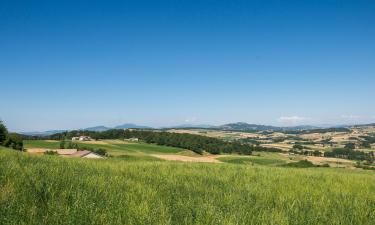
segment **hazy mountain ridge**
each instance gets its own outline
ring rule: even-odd
[[[121,125],[116,126],[113,128],[111,129],[127,129],[131,128],[142,129],[152,129],[152,127],[140,125],[130,123],[126,123]]]
[[[185,124],[173,126],[159,127],[153,127],[127,123],[113,127],[99,126],[90,127],[82,129],[77,129],[79,130],[96,131],[100,132],[112,129],[171,129],[175,128],[178,129],[198,128],[205,129],[214,129],[228,131],[297,131],[302,130],[325,129],[339,127],[354,127],[375,126],[375,123],[368,124],[348,125],[342,125],[322,126],[302,125],[286,127],[282,127],[267,125],[251,124],[243,122],[239,122],[235,123],[230,123],[218,126],[203,124],[199,125],[189,124]],[[19,132],[20,134],[34,136],[46,136],[67,131],[69,130],[49,130],[40,132],[41,131],[29,132]]]
[[[68,130],[49,130],[47,131],[39,131],[23,132],[18,132],[19,134],[31,136],[44,136],[53,135],[53,134],[66,132]]]

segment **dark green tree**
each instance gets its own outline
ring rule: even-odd
[[[293,147],[293,149],[298,150],[303,150],[304,148],[305,147],[299,144],[295,144]]]
[[[3,143],[4,146],[10,148],[14,148],[12,149],[23,151],[23,141],[21,137],[19,135],[15,134],[9,134],[6,139]]]
[[[66,141],[62,140],[60,142],[60,149],[64,149],[65,147],[65,142]]]
[[[347,149],[351,149],[352,150],[356,148],[354,147],[356,147],[354,143],[349,143],[345,144],[344,148]]]
[[[6,139],[8,132],[6,126],[2,123],[4,122],[0,121],[0,144],[1,146]]]

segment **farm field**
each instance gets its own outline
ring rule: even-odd
[[[0,147],[0,212],[0,224],[359,224],[363,225],[372,224],[375,219],[375,177],[372,171],[365,171],[328,168],[316,168],[302,169],[271,166],[260,166],[249,164],[226,163],[212,164],[206,163],[198,164],[164,161],[125,161],[114,158],[103,160],[71,159],[52,156],[29,155]],[[277,155],[269,154],[269,159],[274,161],[263,162],[264,165],[277,164],[279,159]]]
[[[183,153],[186,150],[178,148],[150,144],[134,142],[129,142],[118,140],[104,140],[100,141],[84,141],[86,142],[79,141],[73,142],[78,144],[81,147],[102,148],[107,150],[109,154],[113,156],[130,155],[140,155],[156,153],[171,154]],[[55,149],[59,148],[59,141],[47,140],[27,140],[23,142],[25,143],[25,148],[46,148]]]
[[[228,163],[272,166],[280,166],[292,162],[296,162],[302,160],[307,160],[317,165],[329,164],[332,167],[354,168],[354,161],[346,160],[342,160],[334,158],[317,157],[297,155],[290,155],[282,153],[253,152],[252,156],[243,156],[236,154],[228,155],[224,154],[218,155],[212,155],[207,153],[200,155],[189,150],[165,146],[150,144],[139,142],[128,142],[120,140],[103,140],[99,141],[87,141],[83,142],[79,141],[75,142],[81,147],[99,148],[103,148],[107,150],[110,157],[121,160],[164,161],[162,160],[173,161],[211,163]],[[49,140],[25,140],[25,148],[40,148],[55,149],[59,148],[59,141]],[[282,147],[282,144],[268,144],[264,146],[275,147]]]
[[[250,132],[234,131],[229,131],[206,129],[171,129],[167,132],[178,133],[183,133],[200,135],[217,138],[228,141],[241,141],[252,144],[257,143],[262,146],[267,147],[271,147],[280,149],[284,151],[289,151],[293,149],[294,144],[299,143],[307,149],[314,151],[315,150],[323,152],[330,151],[335,148],[343,148],[348,143],[352,143],[356,144],[356,150],[360,151],[369,152],[375,151],[375,144],[371,144],[365,148],[362,144],[365,140],[365,137],[371,137],[375,135],[375,126],[365,126],[363,127],[357,127],[349,128],[344,132],[332,132],[328,129],[325,133],[324,130],[312,131],[297,131],[293,133],[274,131],[254,131]]]

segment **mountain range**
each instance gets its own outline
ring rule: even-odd
[[[282,127],[266,125],[250,124],[243,122],[239,122],[235,123],[230,123],[218,126],[209,125],[203,124],[197,125],[191,124],[187,124],[165,127],[152,127],[140,125],[129,123],[124,124],[113,127],[99,126],[90,127],[78,130],[97,131],[99,132],[104,131],[111,129],[160,129],[173,129],[171,128],[180,129],[193,128],[212,129],[228,131],[291,131],[306,130],[326,128],[343,127],[369,126],[375,126],[375,124],[351,125],[337,125],[327,126],[329,125],[319,126],[303,125],[286,127]],[[67,131],[68,130],[47,130],[49,131],[37,132],[21,132],[19,133],[25,135],[38,136],[46,136]]]

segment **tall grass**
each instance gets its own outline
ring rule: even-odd
[[[0,224],[279,224],[375,224],[375,176],[373,172],[363,172],[325,168],[302,169],[222,164],[195,164],[170,162],[122,161],[108,159],[102,160],[69,159],[51,156],[33,156],[8,150],[0,149]]]

